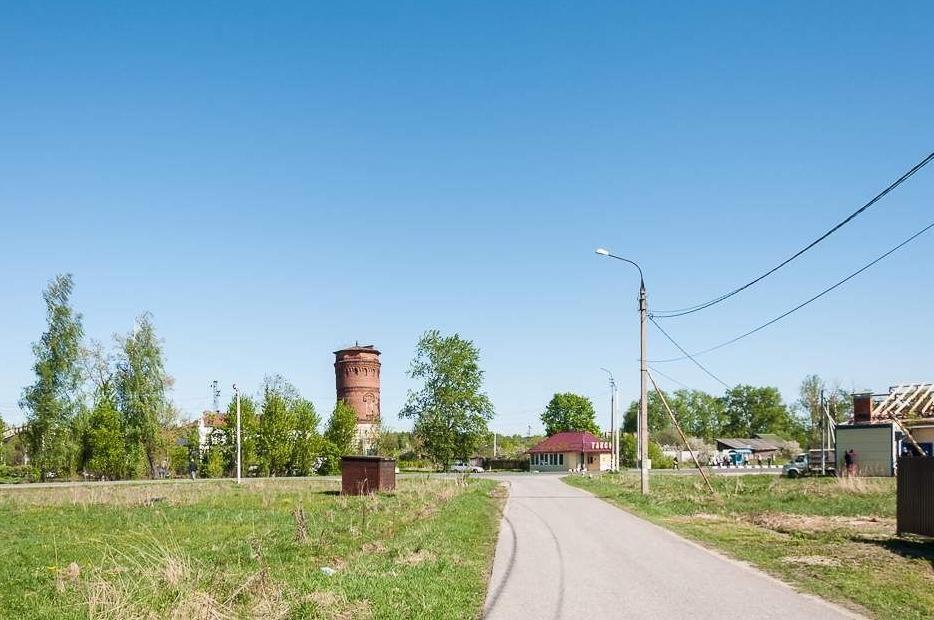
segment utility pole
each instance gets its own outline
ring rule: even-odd
[[[616,259],[630,264],[638,269],[640,276],[639,309],[640,319],[640,371],[641,377],[640,401],[638,421],[638,437],[637,442],[642,494],[647,495],[649,491],[649,472],[650,460],[648,456],[648,398],[647,400],[649,378],[647,364],[647,323],[648,317],[646,292],[643,272],[640,265],[635,261],[612,254],[606,248],[599,248],[594,251],[599,255]]]
[[[647,298],[644,280],[641,276],[640,268],[640,285],[639,302],[640,324],[640,357],[641,383],[639,421],[639,436],[638,440],[641,455],[640,464],[641,491],[643,495],[649,494],[649,486],[648,429],[648,382],[649,378],[647,364]]]
[[[610,436],[611,446],[611,460],[610,471],[619,471],[619,439],[618,424],[616,418],[616,404],[617,388],[614,376],[611,371],[605,368],[600,368],[609,375],[610,392],[611,418],[611,432]]]
[[[496,459],[497,453],[497,434],[494,430],[493,449],[493,459]]]
[[[824,390],[820,389],[820,400],[819,404],[821,421],[821,476],[826,475],[826,441],[827,429],[824,394]]]
[[[241,401],[239,389],[235,383],[233,387],[236,397],[236,470],[237,485],[241,483]]]

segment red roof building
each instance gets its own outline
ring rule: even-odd
[[[558,433],[544,440],[528,450],[533,471],[601,471],[610,469],[610,458],[611,450],[610,443],[585,431],[569,431]]]

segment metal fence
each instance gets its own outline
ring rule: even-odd
[[[934,457],[903,456],[898,458],[897,479],[897,533],[911,533],[929,536],[934,536]]]

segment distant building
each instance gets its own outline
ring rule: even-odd
[[[766,458],[773,455],[779,450],[779,446],[772,441],[760,438],[716,438],[717,451],[740,450],[738,451],[747,450],[754,456],[759,456]]]
[[[362,452],[369,453],[373,450],[378,435],[380,418],[380,352],[372,345],[356,346],[334,352],[335,358],[336,397],[349,405],[354,409],[357,419],[357,440]]]
[[[531,471],[567,471],[572,470],[605,471],[610,469],[611,452],[610,443],[585,431],[570,431],[557,433],[545,439],[529,450]]]

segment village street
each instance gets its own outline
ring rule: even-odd
[[[708,618],[720,620],[734,610],[742,610],[743,617],[768,618],[851,618],[855,615],[813,597],[799,593],[763,573],[713,553],[562,482],[559,475],[541,474],[503,477],[510,490],[501,528],[484,615],[489,620],[523,618],[549,619],[570,618]]]

